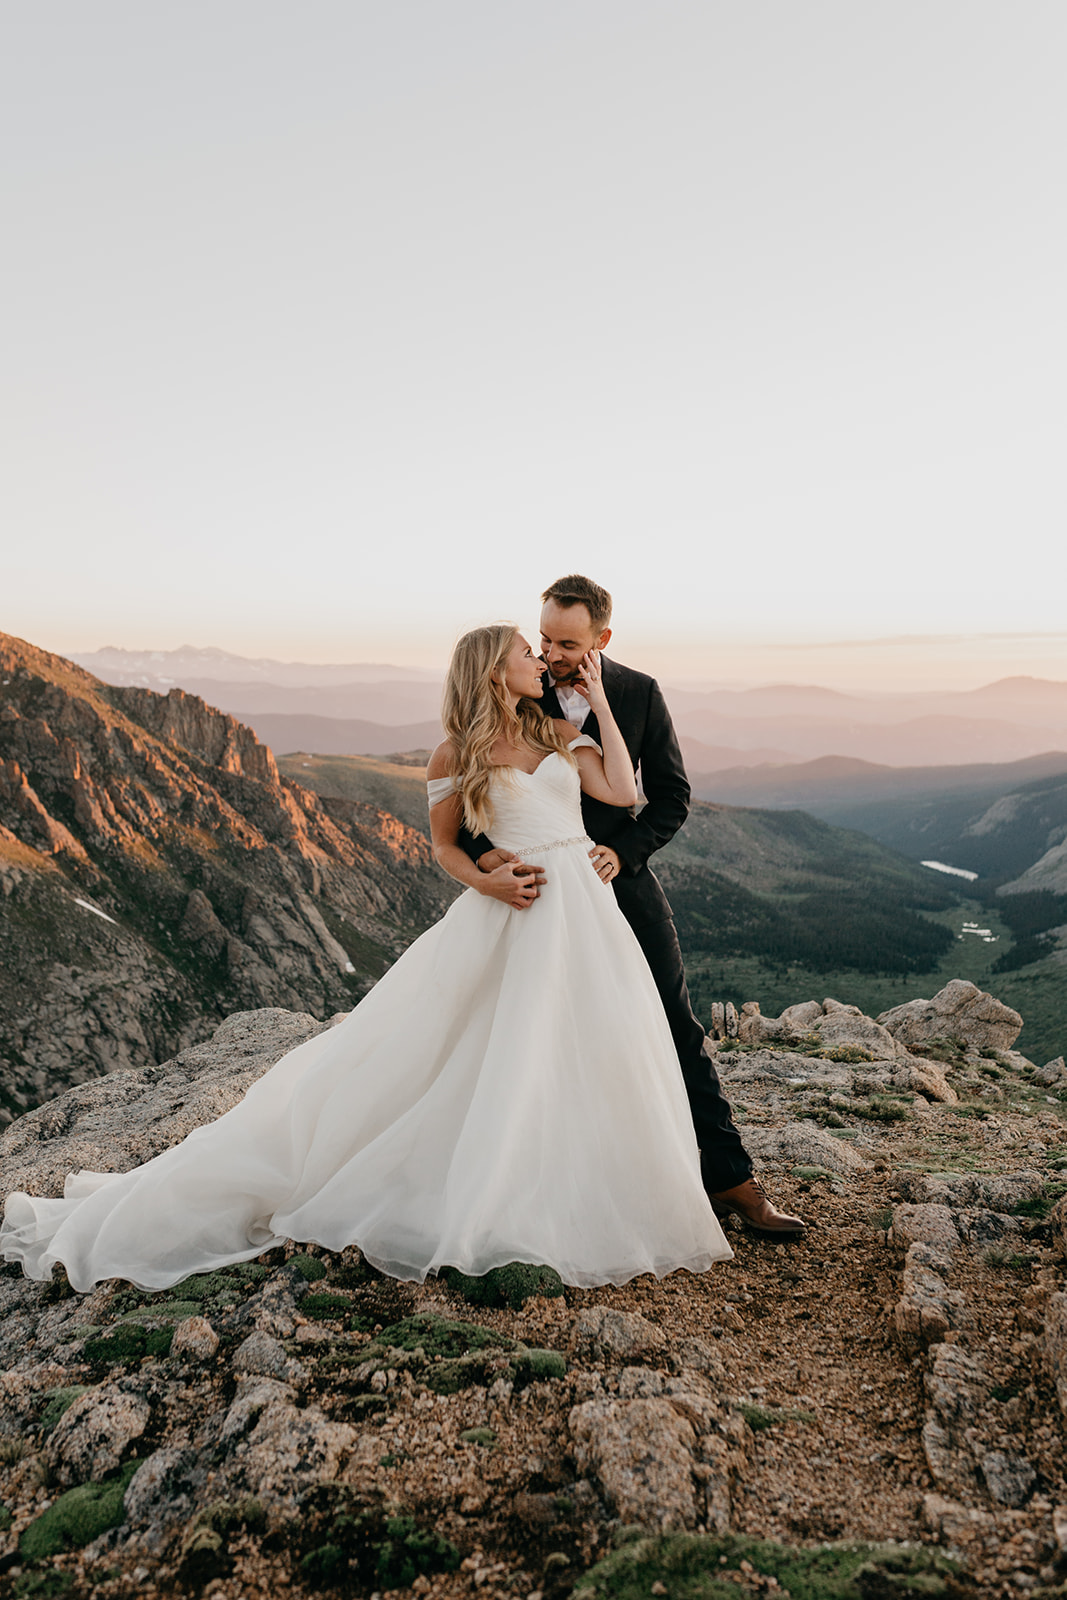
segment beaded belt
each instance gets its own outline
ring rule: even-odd
[[[594,841],[586,835],[554,840],[548,843],[532,846],[524,847],[515,852],[520,857],[540,854],[557,849],[575,845],[586,844],[592,848]]]

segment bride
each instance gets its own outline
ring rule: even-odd
[[[344,1021],[295,1048],[256,1082],[234,1109],[139,1168],[120,1174],[72,1172],[62,1199],[9,1195],[0,1236],[0,1253],[43,1280],[60,1261],[78,1291],[115,1276],[152,1290],[258,1254],[291,1238],[337,1250],[355,1242],[372,1264],[394,1277],[418,1281],[448,1264],[474,1276],[511,1261],[551,1265],[569,1285],[621,1284],[639,1273],[701,1270],[731,1254],[701,1183],[698,1154],[678,1060],[653,981],[630,928],[589,860],[580,811],[581,789],[612,805],[632,806],[636,799],[634,772],[603,692],[596,654],[585,657],[580,688],[597,714],[603,746],[539,711],[542,664],[512,624],[468,632],[456,645],[446,682],[443,719],[447,736],[427,768],[431,824],[437,860],[468,888],[439,923],[415,941]],[[527,865],[480,872],[457,843],[461,825],[482,833],[492,824],[494,842]]]

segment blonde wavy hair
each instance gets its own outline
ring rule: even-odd
[[[488,791],[493,767],[488,757],[498,737],[518,738],[544,755],[559,751],[573,764],[574,758],[552,722],[533,699],[521,698],[514,712],[508,702],[503,670],[519,630],[514,623],[499,623],[471,630],[460,638],[453,651],[443,693],[442,724],[455,754],[457,784],[463,807],[464,826],[474,835],[487,833],[491,827],[493,813]]]

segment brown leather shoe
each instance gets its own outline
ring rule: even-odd
[[[779,1211],[770,1201],[757,1179],[751,1178],[735,1187],[709,1195],[716,1213],[721,1219],[733,1211],[752,1230],[769,1236],[796,1237],[807,1232],[806,1225],[800,1217]]]

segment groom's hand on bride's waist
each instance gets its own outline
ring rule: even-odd
[[[542,867],[530,865],[513,853],[495,847],[478,858],[477,865],[484,879],[478,886],[479,892],[502,901],[516,909],[525,909],[538,897],[540,888],[547,881]]]
[[[621,861],[617,852],[609,846],[603,845],[596,845],[589,853],[590,859],[602,882],[611,884],[621,871]]]

